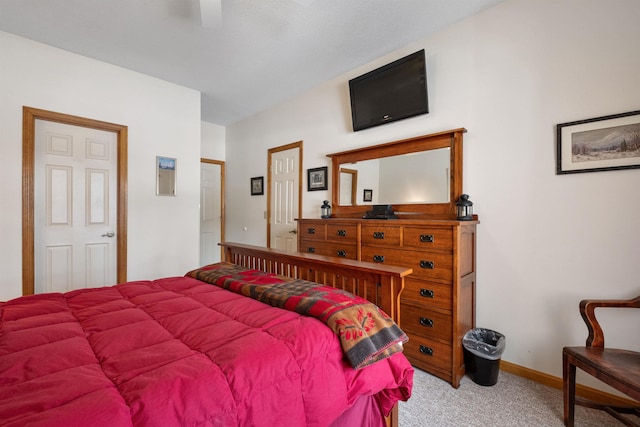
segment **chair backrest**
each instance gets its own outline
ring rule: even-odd
[[[589,331],[589,335],[586,341],[586,346],[595,347],[604,347],[604,334],[600,325],[595,316],[595,309],[601,307],[628,308],[640,308],[640,296],[629,300],[584,300],[580,302],[580,313],[586,324]]]

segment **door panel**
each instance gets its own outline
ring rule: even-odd
[[[112,285],[116,283],[116,262],[117,240],[116,231],[117,161],[117,137],[115,133],[43,120],[35,120],[35,198],[34,202],[35,264],[35,293],[48,292],[61,292],[80,288]]]
[[[299,148],[293,148],[287,150],[276,152],[271,155],[271,219],[270,230],[271,238],[270,247],[291,252],[297,251],[296,225],[295,220],[299,215],[298,208],[299,190]]]
[[[43,279],[45,284],[44,287],[38,282],[36,285],[36,290],[43,288],[42,292],[65,292],[69,289],[68,284],[73,282],[72,265],[72,247],[68,245],[55,246],[51,245],[45,248],[46,254],[46,270]]]
[[[221,248],[217,245],[222,241],[223,213],[223,193],[222,180],[224,168],[222,162],[211,163],[203,161],[201,164],[201,187],[200,210],[201,217],[200,224],[200,265],[205,265],[221,261]]]
[[[46,165],[46,209],[45,213],[47,226],[72,226],[71,212],[72,210],[72,198],[71,194],[72,184],[72,168],[62,166]]]

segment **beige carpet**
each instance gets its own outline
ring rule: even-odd
[[[548,427],[563,427],[562,391],[501,371],[496,385],[488,387],[477,385],[468,376],[464,377],[459,388],[455,389],[449,384],[438,378],[416,368],[413,393],[408,402],[399,402],[399,427],[424,427],[428,426],[439,427],[516,427],[525,426]],[[623,426],[604,412],[577,406],[575,427],[588,427]]]

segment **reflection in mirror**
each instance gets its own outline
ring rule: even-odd
[[[402,218],[425,219],[456,219],[456,203],[462,193],[462,152],[464,128],[456,129],[334,153],[326,155],[332,159],[332,194],[333,218],[361,218],[370,209],[370,205],[391,205],[395,214]],[[356,197],[344,198],[344,194],[349,185],[342,182],[348,176],[342,172],[343,168],[357,171],[357,181],[354,185]],[[371,197],[371,201],[364,202],[364,189]]]
[[[346,206],[353,205],[357,205],[357,189],[358,171],[354,169],[340,168],[340,205]]]
[[[162,196],[176,196],[176,159],[166,157],[156,156],[156,173],[157,179],[156,194]]]
[[[352,198],[355,202],[349,203],[348,198],[351,194],[350,187],[352,174],[344,174],[345,167],[340,169],[340,205],[401,204],[449,203],[450,195],[450,147],[425,151],[398,155],[350,163],[349,167],[358,178],[355,188],[355,194],[360,195],[358,199]],[[371,202],[362,200],[363,189],[371,189],[373,196]]]

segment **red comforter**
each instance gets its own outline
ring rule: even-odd
[[[406,400],[411,392],[413,370],[401,352],[361,370],[353,370],[343,357],[339,341],[332,331],[318,320],[279,309],[188,277],[121,284],[111,287],[25,297],[0,304],[0,421],[2,425],[71,426],[110,425],[182,426],[203,425],[230,426],[326,426],[355,402],[359,395],[376,395],[378,403],[386,414],[399,399]]]

